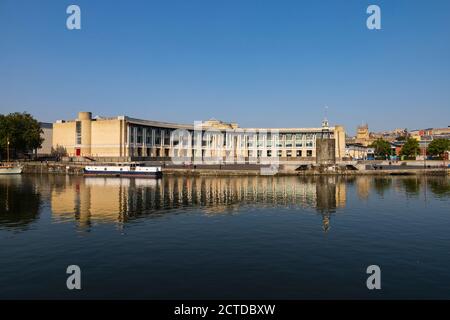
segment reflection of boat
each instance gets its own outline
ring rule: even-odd
[[[16,174],[20,174],[22,171],[22,166],[8,165],[0,165],[0,175]]]
[[[161,167],[152,167],[138,166],[131,164],[132,165],[118,166],[86,166],[84,169],[84,174],[88,176],[108,176],[129,177],[152,178],[158,178],[162,176]]]
[[[141,178],[134,178],[132,179],[126,176],[122,177],[110,177],[102,176],[97,177],[87,176],[84,181],[87,186],[94,186],[94,187],[98,186],[103,187],[101,186],[112,187],[131,187],[131,183],[134,182],[134,186],[141,187],[153,187],[158,185],[159,180],[155,179]]]
[[[158,186],[156,185],[160,182],[158,180],[154,181],[156,180],[140,179],[135,179],[135,185],[139,187],[151,187]]]
[[[115,177],[103,177],[102,179],[99,177],[95,177],[87,176],[84,181],[87,186],[94,186],[94,187],[98,186],[119,187],[121,186],[126,187],[130,187],[130,183],[131,179],[127,178]]]

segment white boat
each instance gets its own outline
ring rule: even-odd
[[[0,165],[0,175],[18,174],[22,173],[22,168],[21,166],[7,165]]]
[[[110,176],[123,177],[156,178],[160,178],[162,175],[161,167],[153,166],[155,167],[138,166],[131,164],[132,165],[114,166],[86,166],[84,169],[84,175],[89,176]]]
[[[14,165],[14,163],[10,163],[10,156],[9,152],[10,144],[9,136],[7,136],[7,162],[3,163],[0,163],[0,175],[6,175],[17,174],[21,174],[22,172],[23,167],[19,165]]]

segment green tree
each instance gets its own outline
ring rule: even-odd
[[[406,157],[411,157],[415,156],[419,153],[420,149],[419,147],[419,143],[416,139],[412,138],[408,138],[403,146],[401,150],[401,155],[408,156]]]
[[[389,142],[384,140],[380,138],[373,142],[370,146],[372,148],[374,148],[375,155],[379,157],[383,157],[387,155],[390,155],[392,151],[391,150],[391,146]]]
[[[434,140],[428,145],[427,152],[430,155],[436,156],[440,156],[442,157],[445,151],[450,150],[450,140],[439,138],[441,139],[436,139]]]
[[[9,147],[12,156],[17,155],[19,153],[26,153],[40,147],[44,139],[41,137],[42,131],[40,127],[39,122],[26,112],[22,113],[17,112],[15,113],[11,113],[7,115],[0,115],[0,147],[4,155],[6,152],[8,139],[9,141]]]

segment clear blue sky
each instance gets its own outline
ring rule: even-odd
[[[27,111],[42,121],[74,118],[79,110],[91,111],[96,115],[114,116],[123,114],[142,118],[187,123],[213,117],[227,121],[235,121],[245,127],[291,127],[318,126],[323,118],[325,105],[329,105],[328,116],[332,124],[343,124],[351,134],[362,121],[368,121],[371,131],[404,127],[411,129],[426,127],[445,127],[450,125],[450,1],[363,0],[307,1],[222,0],[98,1],[71,0],[38,1],[0,0],[0,113]],[[369,4],[378,4],[382,11],[382,31],[371,31],[366,28],[366,9]],[[79,4],[82,12],[82,29],[77,31],[66,30],[66,9],[69,4]]]

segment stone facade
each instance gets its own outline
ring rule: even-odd
[[[185,161],[212,159],[219,162],[227,160],[249,162],[260,162],[266,159],[271,159],[275,158],[286,161],[297,160],[305,160],[314,161],[316,157],[316,141],[324,136],[324,128],[241,128],[235,123],[227,123],[214,119],[189,125],[177,124],[155,121],[136,119],[124,116],[120,116],[112,118],[92,118],[91,112],[80,112],[77,119],[68,121],[60,120],[53,124],[53,148],[62,147],[66,150],[67,155],[72,157],[117,158],[141,160],[167,160],[176,158]],[[345,129],[341,126],[328,127],[327,123],[327,137],[335,140],[334,152],[337,161],[345,157]]]

